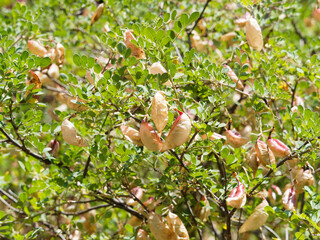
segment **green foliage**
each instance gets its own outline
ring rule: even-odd
[[[283,165],[282,158],[276,158],[276,164],[270,164],[265,169],[259,168],[255,174],[246,161],[246,156],[260,137],[266,143],[269,134],[285,143],[292,153],[287,160],[297,157],[299,170],[310,168],[315,184],[304,186],[303,193],[296,196],[295,211],[286,210],[277,194],[266,196],[270,205],[264,209],[270,216],[262,229],[250,232],[250,239],[261,239],[263,233],[268,240],[289,235],[291,239],[316,239],[320,235],[319,140],[320,133],[319,104],[320,73],[319,38],[320,23],[311,14],[317,7],[313,1],[240,1],[233,3],[226,1],[147,1],[109,0],[105,2],[103,15],[91,25],[91,18],[98,5],[94,0],[63,0],[48,1],[32,0],[16,4],[6,1],[0,5],[0,239],[76,239],[78,233],[82,239],[135,239],[138,228],[129,222],[134,215],[144,219],[140,226],[150,233],[141,203],[132,207],[125,202],[132,197],[131,189],[138,186],[144,189],[142,203],[152,196],[158,203],[155,212],[166,217],[169,210],[177,214],[187,228],[191,239],[207,239],[210,235],[220,239],[235,239],[240,224],[246,220],[261,201],[261,195],[276,185],[284,192],[286,185],[297,182],[297,177],[289,174],[287,162]],[[168,122],[161,136],[164,142],[177,116],[175,108],[185,112],[192,120],[192,128],[188,141],[181,146],[166,152],[151,151],[128,140],[119,129],[123,123],[138,130],[144,116],[156,128],[150,119],[152,99],[157,91],[163,91],[169,106]],[[260,53],[248,45],[245,30],[240,28],[233,22],[247,11],[256,18],[262,30],[264,46]],[[69,117],[79,135],[89,144],[88,148],[67,144],[61,133],[61,122]],[[235,174],[246,190],[247,202],[241,211],[226,205],[226,200],[237,184]],[[223,137],[228,129],[229,119],[231,128],[248,137],[250,141],[240,148],[232,148]],[[46,57],[37,56],[28,47],[28,40],[36,40],[48,50]],[[151,74],[148,68],[158,61],[167,71],[162,74]],[[197,214],[196,205],[211,212],[207,221]],[[60,145],[59,153],[55,155],[48,143],[56,138]],[[48,74],[54,62],[59,68],[58,78]],[[64,46],[65,52],[60,60],[56,49],[58,42]],[[131,30],[134,37],[129,46],[125,36],[125,30]],[[234,83],[226,64],[233,70],[239,81]],[[222,41],[221,37],[234,31],[232,40]],[[209,206],[201,199],[203,195],[209,200]],[[216,134],[221,134],[222,139],[215,139]],[[53,51],[57,58],[50,58]]]

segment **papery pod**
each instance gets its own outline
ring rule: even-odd
[[[69,144],[81,147],[85,147],[88,146],[87,142],[81,137],[79,136],[75,127],[68,119],[65,119],[62,123],[61,128],[62,136],[65,142],[66,142]]]
[[[265,224],[268,218],[268,216],[267,212],[263,209],[267,206],[269,206],[267,200],[263,199],[262,203],[261,203],[256,207],[254,211],[244,223],[239,230],[239,233],[243,233],[249,231],[253,231],[258,229]]]
[[[272,202],[270,203],[275,203],[276,201],[277,195],[281,196],[282,194],[282,193],[281,189],[277,186],[273,184],[272,183],[271,188],[268,189],[268,196],[267,194],[268,199]]]
[[[296,195],[295,191],[293,187],[289,188],[284,192],[284,193],[282,197],[282,203],[285,209],[288,210],[294,211],[295,209],[296,199]]]
[[[247,11],[242,17],[235,20],[234,23],[240,27],[240,28],[244,28],[245,27],[247,22],[251,16]]]
[[[178,240],[177,236],[168,226],[164,221],[161,216],[160,216],[153,212],[149,213],[148,220],[147,219],[148,226],[151,232],[155,238],[157,240]]]
[[[213,141],[216,140],[221,139],[226,140],[226,137],[220,134],[214,132],[209,138],[210,139]],[[202,134],[204,135],[201,135],[202,140],[206,140],[207,138],[207,134]]]
[[[127,126],[123,124],[120,127],[120,129],[125,137],[127,139],[135,144],[139,146],[143,146],[143,144],[141,140],[139,131],[131,127]]]
[[[152,240],[152,239],[146,231],[140,228],[139,230],[138,228],[136,240]]]
[[[269,147],[269,148],[273,153],[276,157],[278,157],[283,158],[291,154],[290,150],[284,143],[277,139],[268,138],[267,143]]]
[[[202,52],[206,52],[204,53],[208,52],[208,42],[201,39],[201,38],[198,34],[198,33],[194,31],[192,32],[191,41],[191,46],[197,50],[197,51]]]
[[[312,13],[312,16],[318,21],[320,21],[320,8],[316,9],[314,9]]]
[[[47,49],[43,46],[37,41],[33,40],[29,40],[28,43],[28,47],[31,53],[32,53],[41,57],[45,57],[46,53],[47,53]]]
[[[96,74],[93,69],[87,69],[86,73],[86,77],[89,83],[95,86],[95,82],[96,80],[96,82],[100,80],[103,76],[100,72],[100,74]],[[92,72],[95,76],[95,81],[92,76]]]
[[[37,71],[38,72],[35,72],[38,76],[40,80],[42,85],[50,86],[54,87],[56,84],[49,78],[47,74]]]
[[[182,240],[189,240],[189,235],[187,230],[183,223],[179,217],[179,216],[169,211],[168,215],[167,216],[167,221],[170,229],[177,235],[177,239]]]
[[[106,22],[103,28],[103,30],[105,33],[109,33],[107,32],[111,31],[110,27],[108,22]]]
[[[59,69],[57,65],[53,63],[50,67],[48,71],[48,75],[54,79],[56,79],[56,81],[59,77]]]
[[[142,48],[138,47],[131,42],[131,40],[136,40],[136,39],[133,34],[133,30],[127,30],[126,29],[124,38],[124,42],[126,46],[126,47],[131,49],[131,55],[137,58],[138,59],[145,59],[145,54]]]
[[[151,118],[155,124],[157,130],[159,134],[160,136],[163,129],[164,129],[167,123],[168,119],[168,110],[167,103],[165,99],[165,95],[163,92],[159,91],[154,96],[152,101],[151,112]]]
[[[224,65],[224,67],[228,69],[228,72],[226,73],[231,80],[234,80],[232,81],[238,85],[236,86],[240,89],[243,89],[244,87],[241,81],[242,80],[239,80],[237,76],[233,70],[228,65]]]
[[[298,163],[299,163],[300,159],[298,158],[293,158],[291,159],[286,161],[287,165],[288,163],[289,170],[295,168]]]
[[[265,168],[267,165],[271,165],[275,163],[275,159],[274,155],[270,149],[269,149],[267,144],[260,140],[257,140],[256,144],[255,145],[255,149],[257,156],[258,160],[259,158],[259,163],[263,165]]]
[[[297,175],[295,182],[295,189],[297,194],[303,193],[304,191],[304,186],[309,186],[313,185],[314,181],[314,177],[310,169],[305,170],[301,169],[300,170]]]
[[[238,181],[238,186],[232,189],[232,190],[229,197],[226,200],[227,205],[236,208],[241,208],[245,205],[246,201],[246,194],[244,189],[244,185]]]
[[[76,103],[77,102],[83,103],[87,103],[88,102],[84,100],[77,97],[73,97],[67,96],[67,103],[66,101],[67,106],[73,110],[78,111],[85,111],[89,109],[89,107],[85,105]]]
[[[148,68],[149,74],[162,74],[167,72],[165,68],[162,66],[160,62],[156,62],[154,63]]]
[[[143,189],[139,186],[134,188],[131,191],[132,194],[135,195],[136,198],[140,200],[142,198],[143,194]],[[129,198],[128,200],[127,198],[126,204],[130,206],[134,206],[138,204],[138,200],[137,202],[134,198]]]
[[[92,25],[97,21],[98,21],[102,14],[103,14],[104,8],[104,3],[100,3],[102,4],[99,4],[93,15],[91,19],[91,25]]]
[[[56,58],[56,52],[54,48],[49,48],[51,49],[47,50],[47,52],[44,57],[49,57],[51,59],[51,63],[53,63]]]
[[[144,120],[146,119],[143,119],[140,125],[140,132],[139,130],[141,140],[144,146],[148,149],[152,151],[157,151],[161,149],[163,144],[160,138],[151,125]]]
[[[175,148],[182,145],[183,144],[187,141],[191,131],[191,122],[188,116],[184,113],[176,109],[179,113],[180,114],[176,120],[175,121],[166,139],[161,150],[161,152],[167,151],[167,150]]]
[[[206,222],[208,218],[210,215],[210,204],[206,196],[202,195],[200,200],[201,202],[198,202],[194,208],[193,211],[195,216],[201,220],[202,222]],[[204,203],[201,203],[202,201]]]
[[[51,140],[48,144],[47,147],[51,148],[51,151],[50,149],[49,153],[56,158],[58,156],[60,147],[59,141],[58,141],[55,139]]]
[[[62,64],[64,60],[65,54],[65,48],[61,43],[57,43],[55,48],[56,56],[56,60],[58,64]]]
[[[235,148],[238,148],[246,144],[249,140],[249,138],[243,137],[237,132],[231,130],[227,130],[226,132],[226,136],[227,144]]]
[[[155,201],[153,197],[149,197],[143,204],[149,211],[153,211],[157,205],[158,205],[160,201]],[[142,220],[136,217],[137,216],[132,216],[130,220],[129,219],[128,224],[133,225],[131,226],[136,227],[142,224]],[[148,213],[145,210],[143,206],[139,206],[137,210],[137,212],[143,214],[146,218],[148,217]]]
[[[256,19],[255,19],[251,17],[246,23],[246,38],[249,45],[250,46],[254,49],[258,51],[261,51],[263,47],[263,38],[262,34],[261,29]]]
[[[220,37],[220,41],[228,42],[230,41],[238,35],[234,32],[230,32],[226,34],[225,34]]]

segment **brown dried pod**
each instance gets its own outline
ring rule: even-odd
[[[55,48],[55,52],[56,58],[55,58],[57,65],[63,64],[64,63],[65,53],[65,49],[63,45],[59,43],[57,43]]]
[[[189,240],[189,235],[187,230],[180,218],[175,214],[169,211],[168,215],[167,216],[167,221],[170,229],[177,235],[177,239],[182,240]]]
[[[244,185],[237,179],[238,183],[238,186],[232,189],[232,190],[229,197],[226,200],[227,205],[236,208],[241,208],[245,205],[246,201],[246,194],[244,189]]]
[[[235,20],[234,23],[240,27],[240,28],[244,28],[245,27],[247,22],[251,16],[247,11],[242,17]]]
[[[205,195],[202,195],[200,201],[201,202],[198,202],[194,208],[194,215],[198,218],[203,222],[206,222],[208,218],[210,215],[210,204],[208,200]]]
[[[124,42],[126,46],[126,47],[131,49],[131,55],[137,58],[138,59],[145,59],[145,54],[142,48],[139,47],[135,45],[130,41],[132,40],[136,40],[136,39],[133,34],[133,30],[127,30],[126,29],[124,38]]]
[[[139,186],[136,187],[131,190],[131,192],[134,196],[135,195],[136,198],[140,200],[142,198],[143,194],[143,189]],[[126,202],[126,204],[130,206],[134,206],[138,204],[138,200],[137,202],[134,198],[128,198]]]
[[[237,36],[238,35],[234,32],[230,32],[228,33],[227,33],[223,35],[220,37],[220,41],[226,42],[230,42],[231,40]]]
[[[127,126],[123,124],[120,127],[120,129],[125,137],[126,139],[139,146],[143,146],[143,144],[141,140],[139,131],[131,127]]]
[[[54,79],[56,79],[56,81],[59,77],[59,69],[57,65],[53,63],[49,68],[48,71],[48,75]]]
[[[266,223],[268,216],[267,212],[263,209],[267,206],[269,206],[267,200],[263,199],[262,203],[261,203],[256,207],[254,211],[244,223],[239,230],[239,233],[243,233],[249,231],[253,231],[258,229]]]
[[[156,62],[154,63],[148,68],[149,74],[163,74],[167,72],[165,68],[162,66],[160,62]]]
[[[43,46],[37,41],[33,40],[28,40],[28,47],[31,53],[32,53],[41,57],[45,57],[45,56],[47,53],[47,49]]]
[[[89,107],[87,106],[82,104],[78,104],[77,102],[82,103],[86,103],[88,102],[84,100],[79,98],[80,97],[73,97],[67,96],[67,101],[66,103],[68,107],[75,111],[85,111],[89,109]]]
[[[232,81],[238,85],[236,86],[240,89],[243,89],[244,87],[242,83],[238,78],[234,71],[227,65],[224,65],[224,67],[228,69],[227,76],[232,80],[234,80]]]
[[[261,29],[256,19],[255,19],[251,17],[246,23],[246,38],[249,45],[250,46],[254,49],[258,51],[261,51],[263,47],[263,38],[262,34]]]
[[[163,144],[160,138],[156,132],[150,124],[145,121],[145,117],[141,122],[140,127],[140,132],[139,130],[141,140],[144,146],[148,149],[152,151],[157,151],[161,149]]]
[[[184,113],[176,109],[179,113],[180,114],[176,120],[175,121],[162,147],[161,152],[163,152],[177,147],[180,146],[186,142],[190,134],[191,130],[191,121],[188,116]]]
[[[209,48],[208,42],[201,39],[201,38],[196,31],[192,31],[191,42],[191,46],[195,49],[200,52],[204,52],[207,53]]]
[[[60,147],[59,141],[58,141],[55,139],[54,139],[50,141],[47,146],[48,148],[52,148],[51,149],[48,153],[49,153],[56,158],[58,156]]]
[[[269,165],[275,164],[275,158],[273,152],[269,149],[267,144],[262,141],[258,139],[255,145],[255,150],[256,152],[258,160],[259,158],[259,163],[263,165],[265,168],[268,164]]]
[[[153,212],[150,212],[148,216],[148,221],[147,221],[149,229],[155,238],[157,240],[178,240],[177,236],[168,226],[164,221],[162,217],[157,214]]]
[[[305,170],[301,168],[296,177],[295,184],[295,189],[297,194],[303,193],[304,191],[304,186],[309,186],[313,185],[314,181],[314,177],[310,169]]]
[[[282,203],[285,209],[288,210],[294,211],[295,210],[296,198],[296,193],[294,189],[294,187],[290,187],[292,188],[288,188],[284,193],[282,197]]]
[[[75,127],[68,119],[65,119],[62,123],[61,128],[62,136],[65,141],[69,144],[81,147],[85,147],[88,146],[87,142],[81,137],[79,136]]]
[[[226,136],[227,144],[235,148],[239,148],[244,145],[249,141],[249,138],[243,137],[237,132],[231,130],[227,130],[226,132]]]
[[[99,4],[93,15],[91,19],[91,25],[92,25],[97,21],[98,21],[102,14],[103,14],[104,8],[104,3],[100,3],[102,4]]]
[[[160,91],[156,93],[153,98],[151,108],[151,118],[155,124],[157,130],[159,134],[160,136],[163,129],[164,129],[167,123],[168,119],[168,110],[167,103],[165,99],[165,94],[162,92]]]
[[[276,157],[278,157],[283,158],[291,154],[290,150],[284,143],[277,139],[273,139],[269,136],[267,143],[270,149]]]
[[[136,240],[152,240],[152,239],[146,231],[140,228],[139,230],[138,228]]]

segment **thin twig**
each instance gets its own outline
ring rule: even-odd
[[[102,204],[104,205],[100,205],[89,208],[82,211],[74,212],[67,212],[55,210],[56,214],[60,214],[68,216],[79,215],[85,214],[86,213],[97,209],[102,208],[110,207],[112,205],[108,204]]]

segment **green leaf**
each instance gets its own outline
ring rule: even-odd
[[[189,24],[190,24],[195,21],[199,18],[200,14],[199,12],[193,12],[190,17],[189,20]]]
[[[125,44],[123,42],[119,42],[117,46],[117,48],[120,54],[124,54],[126,50],[127,49]]]
[[[164,18],[163,16],[164,22],[168,22],[170,18],[170,13],[166,12],[165,14],[164,12]]]
[[[75,65],[80,66],[81,66],[81,62],[80,57],[78,54],[74,54],[76,55],[73,55],[73,61]]]
[[[177,13],[176,9],[175,11],[174,9],[171,13],[171,20],[175,20]]]

